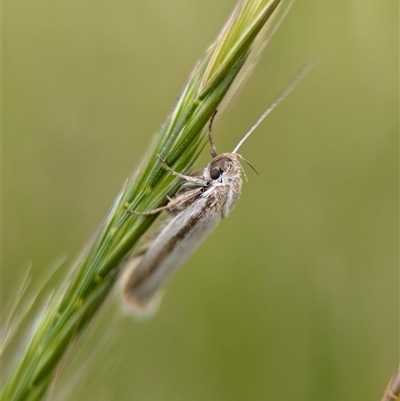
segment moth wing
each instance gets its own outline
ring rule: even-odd
[[[214,197],[211,195],[198,200],[181,212],[164,228],[145,253],[128,262],[128,268],[122,279],[124,301],[127,309],[133,309],[140,314],[147,313],[155,309],[161,298],[160,290],[169,277],[178,269],[212,232],[222,219],[221,211]]]

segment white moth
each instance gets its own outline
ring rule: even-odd
[[[159,298],[158,294],[166,281],[186,260],[212,232],[223,219],[227,217],[234,207],[241,193],[243,168],[240,162],[244,162],[254,169],[249,162],[237,153],[240,147],[264,119],[289,93],[312,66],[307,66],[293,81],[272,103],[243,137],[231,153],[217,154],[211,135],[212,118],[209,127],[209,137],[213,159],[204,170],[192,175],[184,175],[174,171],[158,156],[164,167],[172,174],[184,180],[182,190],[166,206],[142,213],[127,210],[134,215],[149,215],[158,213],[165,210],[172,212],[175,216],[158,235],[145,252],[128,262],[128,266],[122,279],[123,295],[126,306],[133,308],[137,312],[146,312],[153,310]]]

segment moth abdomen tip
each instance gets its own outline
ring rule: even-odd
[[[129,292],[124,291],[123,294],[123,304],[122,302],[123,313],[127,315],[131,315],[137,318],[148,318],[153,316],[157,311],[161,301],[162,295],[161,291],[157,292],[156,294],[151,297],[147,298],[140,298],[133,294]]]
[[[125,270],[120,280],[119,288],[119,292],[122,299],[122,310],[124,314],[130,315],[141,318],[151,317],[157,310],[162,297],[162,291],[159,290],[154,292],[145,294],[146,295],[140,294],[140,287],[135,286],[135,273],[143,258],[143,255],[139,255],[126,262]]]

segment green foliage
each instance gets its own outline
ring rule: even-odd
[[[167,121],[160,131],[137,173],[124,186],[94,238],[74,265],[74,273],[64,284],[59,287],[38,319],[24,350],[4,384],[1,397],[5,401],[40,400],[46,392],[51,382],[56,368],[68,346],[91,320],[113,286],[118,275],[121,264],[141,237],[158,216],[138,217],[126,213],[126,209],[147,210],[160,206],[177,191],[180,182],[165,171],[157,157],[159,153],[174,170],[188,172],[198,156],[204,142],[204,128],[221,101],[237,89],[231,87],[239,72],[248,65],[252,66],[258,57],[263,44],[264,27],[279,5],[280,0],[262,1],[241,1],[215,42],[192,73]]]

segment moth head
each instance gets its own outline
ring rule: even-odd
[[[239,159],[243,159],[240,155],[236,154],[229,153],[225,153],[215,157],[209,165],[208,167],[208,171],[211,181],[222,181],[223,178],[229,179],[230,178],[235,178],[239,176],[242,170]]]

